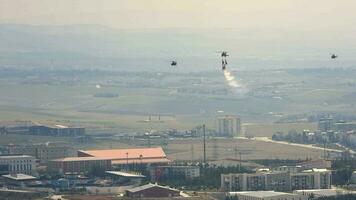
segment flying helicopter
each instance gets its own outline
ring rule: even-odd
[[[226,60],[222,60],[222,70],[224,71],[225,70],[227,65],[227,61]]]
[[[177,61],[171,61],[171,66],[176,66],[177,65]]]
[[[338,56],[339,55],[333,54],[331,55],[331,59],[336,59]]]
[[[225,51],[222,51],[218,53],[221,53],[222,61],[222,70],[224,71],[226,69],[227,63],[226,57],[229,56],[227,52]]]

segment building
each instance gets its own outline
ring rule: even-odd
[[[154,181],[158,180],[162,178],[167,178],[176,177],[178,176],[182,178],[186,178],[191,179],[200,177],[200,168],[197,166],[155,166],[150,168],[150,176],[152,181]]]
[[[296,165],[298,166],[280,166],[273,169],[275,171],[284,172],[297,173],[301,171],[302,171],[302,166],[300,165]]]
[[[145,166],[154,164],[158,165],[167,164],[170,162],[166,155],[161,147],[154,148],[145,148],[123,149],[98,150],[91,150],[87,151],[79,150],[78,153],[78,157],[92,157],[104,159],[109,159],[112,161],[112,165],[124,167],[128,165],[141,166]]]
[[[71,137],[84,136],[85,134],[85,128],[79,127],[70,127],[62,125],[47,126],[41,125],[33,125],[35,126],[30,126],[28,131],[30,135],[50,136],[61,137]]]
[[[147,177],[141,174],[131,172],[113,171],[106,171],[106,174],[110,176],[115,182],[116,183],[122,185],[141,185],[142,180],[146,178]]]
[[[9,200],[20,200],[18,199],[25,200],[23,199],[30,200],[36,200],[41,199],[49,195],[45,192],[34,191],[22,190],[15,190],[4,188],[0,188],[0,197],[4,197],[4,199]]]
[[[305,170],[300,172],[294,173],[282,171],[260,172],[252,174],[240,173],[242,174],[221,174],[221,191],[251,191],[264,190],[285,191],[289,191],[301,189],[327,189],[331,187],[331,171],[324,169],[312,169],[310,170]]]
[[[300,165],[304,170],[307,169],[315,169],[313,168],[322,169],[330,169],[331,167],[331,161],[322,159],[318,159],[316,160],[312,160],[300,163]]]
[[[345,132],[352,131],[356,130],[356,122],[339,122],[335,123],[335,129],[336,131]]]
[[[287,191],[291,191],[290,182],[290,174],[285,172],[261,172],[253,174],[245,174],[247,173],[239,174],[221,174],[221,190],[226,191],[251,191],[264,190]]]
[[[334,119],[331,117],[327,117],[325,118],[321,118],[318,123],[318,129],[323,132],[328,132],[326,131],[334,130]]]
[[[101,169],[105,171],[107,171],[111,169],[111,161],[112,160],[103,158],[87,157],[65,157],[67,158],[57,159],[53,160],[49,162],[49,167],[50,169],[63,174],[68,173],[80,174],[81,173],[87,173],[94,169]]]
[[[32,174],[36,173],[36,160],[33,156],[23,155],[2,155],[4,156],[0,156],[0,171],[1,174],[17,173]]]
[[[13,174],[3,175],[2,174],[2,178],[3,178],[6,185],[17,186],[23,186],[28,184],[33,181],[37,179],[36,177],[24,174],[19,173],[21,174],[11,173]]]
[[[219,136],[225,136],[232,137],[241,136],[241,131],[240,118],[234,115],[225,115],[223,116],[218,116],[216,120],[216,131]]]
[[[8,153],[11,155],[16,154],[24,154],[29,155],[34,157],[41,163],[46,163],[50,160],[62,158],[67,157],[69,154],[69,147],[65,146],[57,145],[52,143],[49,143],[45,144],[39,144],[19,145],[12,145],[12,144],[7,146]]]
[[[229,192],[228,195],[230,197],[235,197],[239,200],[284,200],[307,200],[307,198],[297,194],[285,193],[281,192],[269,191],[251,191],[249,192]]]
[[[291,184],[292,190],[311,189],[330,189],[331,187],[331,171],[330,171],[326,169],[313,169],[309,170],[305,170],[299,173],[291,174]]]
[[[314,199],[326,197],[333,197],[343,195],[354,194],[355,196],[356,192],[354,191],[348,191],[340,189],[312,189],[310,190],[296,190],[292,192],[295,194],[297,194],[304,197],[309,198],[310,196],[314,196]]]
[[[154,198],[173,197],[179,197],[180,195],[180,191],[172,188],[167,187],[149,183],[145,185],[126,190],[126,195],[127,197],[136,198]]]

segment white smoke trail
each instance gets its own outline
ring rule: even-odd
[[[237,88],[242,86],[238,83],[238,82],[233,75],[230,70],[226,69],[224,71],[224,75],[227,82],[230,87]]]
[[[224,71],[224,75],[225,79],[228,84],[233,90],[232,90],[234,94],[245,94],[247,91],[245,87],[241,84],[238,81],[229,69],[225,69]]]

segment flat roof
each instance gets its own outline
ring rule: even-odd
[[[109,158],[113,160],[117,159],[121,159],[125,160],[130,159],[143,159],[162,158],[166,158],[166,155],[163,150],[162,147],[156,147],[154,148],[140,148],[122,149],[118,149],[98,150],[87,150],[89,151],[79,150],[78,152],[85,154],[89,156],[96,157],[105,158]]]
[[[2,175],[2,177],[3,177],[14,180],[21,181],[28,180],[32,180],[37,179],[36,177],[24,174],[18,173],[20,174],[14,174]]]
[[[140,174],[136,174],[127,172],[117,171],[106,171],[106,173],[119,176],[130,178],[145,178],[146,176]]]
[[[296,190],[293,192],[299,194],[308,193],[306,194],[312,193],[318,197],[321,196],[335,196],[341,194],[355,194],[356,192],[354,191],[349,191],[341,189],[310,189],[306,190]]]
[[[255,197],[262,198],[267,197],[271,197],[285,195],[291,195],[296,196],[296,194],[280,192],[270,191],[246,191],[242,192],[229,192],[230,195],[241,195]]]
[[[14,158],[35,158],[33,156],[25,155],[0,155],[0,159],[7,158],[9,159]]]
[[[65,157],[67,158],[55,159],[51,161],[59,162],[74,161],[88,161],[103,160],[111,160],[107,158],[88,157]]]

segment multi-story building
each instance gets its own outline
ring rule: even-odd
[[[309,169],[311,170],[306,170],[299,173],[293,174],[291,174],[291,186],[292,190],[313,189],[330,189],[331,187],[331,173],[329,170],[325,169]]]
[[[57,159],[53,160],[49,162],[49,167],[50,169],[59,173],[65,174],[66,173],[75,173],[77,174],[91,172],[91,170],[96,169],[101,169],[106,171],[111,169],[111,160],[109,159],[90,157],[65,157],[67,158]]]
[[[41,144],[21,145],[9,145],[7,146],[8,152],[10,155],[17,154],[24,154],[29,155],[34,157],[41,163],[46,163],[51,160],[56,159],[67,157],[69,154],[69,147],[65,146],[58,145],[47,143],[49,144]]]
[[[26,155],[2,155],[4,156],[0,156],[0,169],[1,169],[0,173],[5,174],[11,173],[15,173],[34,174],[36,171],[36,160],[34,157]]]
[[[240,136],[241,134],[241,129],[240,118],[234,115],[226,115],[222,116],[218,116],[216,120],[216,132],[221,136],[226,136],[231,137]]]
[[[290,191],[290,182],[289,173],[279,172],[259,172],[261,173],[249,174],[221,174],[221,189],[225,191],[250,191],[265,190],[286,191]]]
[[[331,187],[331,171],[324,169],[312,169],[300,172],[294,173],[282,171],[262,172],[251,174],[221,174],[221,190],[226,191],[250,191],[265,190],[284,191],[288,191],[300,189],[327,189]]]
[[[334,130],[334,119],[331,117],[327,117],[325,118],[321,118],[318,123],[318,129],[323,132],[328,132],[326,131]]]
[[[154,166],[150,168],[150,176],[152,181],[155,181],[160,179],[161,178],[169,178],[173,177],[178,176],[191,179],[194,178],[200,177],[200,168],[197,166]]]

